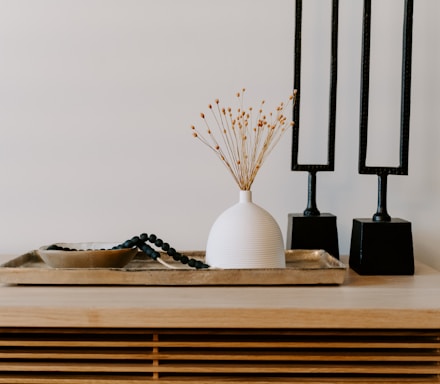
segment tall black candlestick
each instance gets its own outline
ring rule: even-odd
[[[293,114],[295,123],[293,129],[292,152],[292,171],[309,171],[308,186],[308,200],[307,207],[302,214],[288,214],[288,233],[287,248],[296,249],[324,249],[337,258],[339,258],[339,253],[336,217],[329,213],[320,213],[316,203],[316,177],[318,171],[334,171],[336,110],[337,88],[338,42],[338,18],[339,0],[332,0],[331,45],[329,114],[327,164],[299,164],[298,159],[301,97],[301,57],[302,29],[302,0],[296,0],[295,37],[294,61],[295,65],[294,74],[294,87],[297,91],[296,102]]]
[[[371,219],[354,219],[353,224],[350,251],[350,266],[361,274],[414,274],[414,265],[411,223],[401,219],[394,219],[387,213],[387,176],[391,174],[396,175],[408,175],[408,167],[411,78],[412,44],[413,10],[413,0],[405,0],[405,6],[403,26],[402,69],[400,144],[400,163],[398,167],[372,166],[366,166],[368,133],[370,54],[371,10],[371,0],[364,0],[362,62],[360,118],[359,163],[359,174],[376,174],[378,178],[378,199],[377,210]]]

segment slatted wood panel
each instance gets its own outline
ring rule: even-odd
[[[0,383],[59,383],[63,384],[162,383],[174,384],[181,383],[309,383],[440,383],[440,330],[266,330],[236,329],[232,330],[166,329],[60,329],[52,328],[36,329],[4,328],[0,331]]]

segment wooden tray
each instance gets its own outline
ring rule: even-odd
[[[345,278],[346,266],[326,252],[321,250],[287,250],[286,255],[286,269],[232,269],[222,270],[218,269],[202,270],[197,270],[172,261],[170,257],[164,257],[164,261],[180,269],[170,269],[140,253],[128,264],[123,268],[51,268],[44,263],[36,251],[32,251],[0,265],[0,283],[9,284],[40,285],[131,285],[164,286],[255,285],[289,285],[342,284]],[[183,252],[188,256],[204,260],[204,251]]]

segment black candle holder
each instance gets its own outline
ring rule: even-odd
[[[288,214],[287,249],[324,249],[334,257],[339,258],[339,252],[336,216],[330,213],[320,213],[316,203],[316,185],[317,171],[334,171],[335,145],[336,104],[337,94],[337,65],[338,43],[338,22],[339,0],[332,0],[331,45],[329,115],[327,164],[298,164],[298,157],[300,120],[301,86],[301,64],[302,0],[296,0],[295,35],[295,54],[294,87],[297,91],[296,102],[293,114],[295,123],[293,130],[292,153],[292,171],[305,171],[309,172],[308,183],[308,205],[302,214],[298,213]]]
[[[364,0],[363,29],[361,92],[360,122],[359,159],[359,174],[376,174],[378,178],[378,199],[377,210],[371,219],[353,219],[349,261],[350,267],[360,274],[371,275],[413,275],[414,269],[413,244],[412,240],[411,223],[405,220],[397,218],[391,218],[387,211],[387,175],[408,175],[408,167],[409,133],[410,109],[411,73],[413,11],[413,0],[405,0],[405,6],[403,28],[402,71],[400,145],[400,163],[398,167],[366,166],[368,127],[369,77],[370,61],[371,2],[371,0]]]

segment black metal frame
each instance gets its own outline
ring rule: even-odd
[[[295,124],[293,128],[292,151],[292,171],[309,171],[308,192],[308,203],[303,215],[310,216],[319,216],[320,214],[316,204],[316,173],[319,171],[334,171],[335,147],[336,104],[337,92],[337,76],[338,34],[338,20],[339,0],[332,0],[332,17],[331,40],[331,58],[330,79],[329,118],[327,164],[298,164],[298,157],[300,120],[301,86],[301,51],[302,29],[302,0],[296,0],[295,29],[295,36],[294,61],[295,65],[294,74],[294,87],[297,91],[296,100],[296,104],[293,113]]]
[[[373,221],[390,221],[391,218],[387,211],[387,177],[389,174],[400,175],[408,175],[408,169],[409,136],[410,116],[411,88],[412,35],[413,19],[413,0],[405,0],[405,7],[403,29],[402,67],[401,112],[400,145],[400,163],[398,167],[373,166],[366,166],[368,131],[369,89],[370,55],[371,13],[371,0],[364,0],[362,43],[362,54],[360,120],[359,157],[359,174],[378,174],[378,202],[377,211],[373,217]]]

